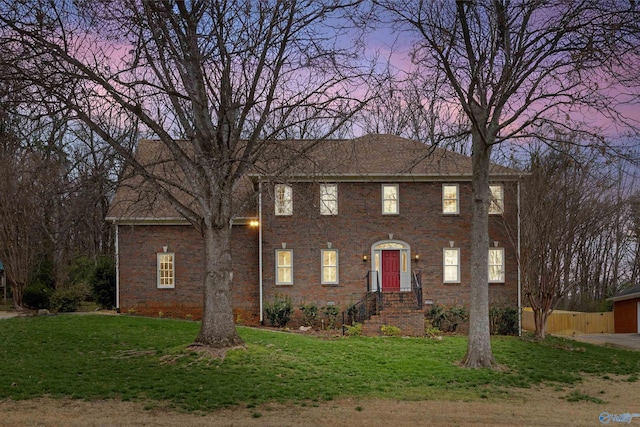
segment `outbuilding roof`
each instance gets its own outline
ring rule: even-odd
[[[619,301],[631,299],[640,298],[640,285],[639,285],[627,289],[610,298],[606,299],[608,300],[613,301]]]

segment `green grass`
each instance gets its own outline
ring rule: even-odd
[[[418,400],[439,398],[472,399],[499,398],[507,395],[510,387],[526,387],[539,383],[576,383],[585,374],[638,376],[640,361],[636,352],[594,346],[553,338],[538,343],[511,337],[495,337],[492,342],[494,354],[502,369],[497,371],[461,369],[456,364],[466,351],[466,337],[448,337],[439,342],[422,339],[353,337],[328,340],[295,334],[239,327],[239,332],[246,344],[246,349],[230,351],[224,361],[208,359],[185,349],[196,335],[199,325],[194,322],[121,316],[83,316],[62,315],[34,318],[14,318],[0,321],[0,399],[28,399],[43,396],[91,399],[143,400],[184,410],[212,410],[220,407],[241,405],[252,408],[261,403],[272,401],[309,403],[349,396],[374,397]]]

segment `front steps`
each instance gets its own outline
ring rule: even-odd
[[[423,311],[417,308],[416,298],[414,292],[388,292],[383,294],[383,301],[382,308],[377,315],[373,315],[370,319],[363,322],[362,333],[363,336],[383,336],[382,326],[394,326],[400,328],[401,336],[424,336],[425,324],[425,316]]]

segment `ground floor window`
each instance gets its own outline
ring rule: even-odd
[[[446,283],[460,283],[460,248],[444,248],[443,251],[443,281]]]
[[[175,288],[175,253],[163,253],[157,253],[157,288]]]
[[[490,248],[488,256],[488,279],[490,283],[502,283],[505,281],[504,266],[504,248]]]
[[[293,251],[288,249],[284,249],[280,250],[276,250],[276,285],[289,285],[293,284]]]
[[[339,284],[338,275],[338,251],[334,249],[323,249],[321,252],[321,284]]]

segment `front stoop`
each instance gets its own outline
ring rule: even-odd
[[[363,322],[362,336],[382,336],[382,326],[394,326],[400,328],[402,336],[424,336],[424,323],[425,319],[424,312],[416,307],[415,295],[409,292],[404,292],[400,293],[385,293],[383,299],[383,308],[378,314]]]

